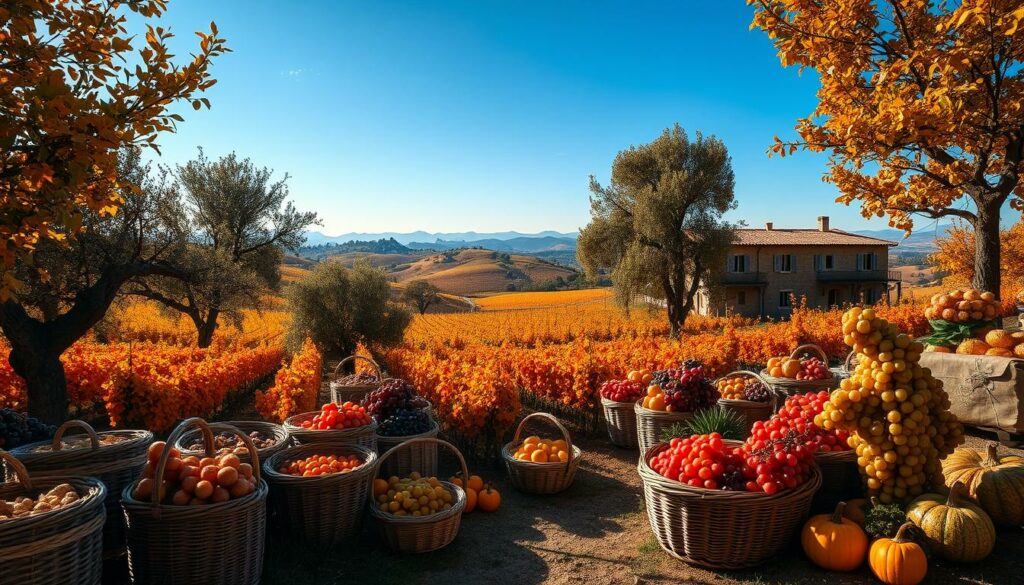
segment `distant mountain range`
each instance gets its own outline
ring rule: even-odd
[[[471,243],[483,240],[496,240],[505,241],[520,238],[557,238],[568,239],[574,242],[577,235],[575,232],[565,233],[549,230],[536,233],[523,233],[514,231],[485,233],[471,231],[467,232],[443,232],[435,233],[423,231],[417,231],[405,233],[390,232],[376,233],[361,233],[355,232],[341,234],[337,236],[329,236],[317,231],[306,232],[307,241],[305,245],[313,246],[331,243],[343,243],[351,241],[368,241],[394,239],[405,246],[415,242],[434,242],[438,240],[448,242]]]
[[[897,253],[930,253],[938,250],[934,240],[940,237],[944,237],[952,227],[949,223],[928,229],[914,232],[904,240],[904,231],[896,229],[862,230],[851,231],[853,233],[893,241],[899,244],[893,251]]]

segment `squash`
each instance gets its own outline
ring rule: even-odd
[[[476,508],[477,504],[478,496],[478,492],[470,488],[465,488],[464,491],[466,495],[466,505],[464,509],[464,513],[470,513]]]
[[[808,558],[817,565],[828,570],[841,571],[850,571],[860,566],[863,562],[868,549],[868,540],[864,531],[853,521],[842,516],[847,503],[839,502],[833,514],[822,514],[811,517],[804,526],[801,532],[801,544]]]
[[[848,518],[858,525],[862,527],[864,526],[866,512],[875,504],[864,498],[851,499],[847,502],[843,513],[844,517]]]
[[[952,485],[948,498],[939,494],[924,494],[910,503],[907,512],[907,518],[922,530],[932,551],[939,554],[945,559],[960,562],[974,562],[982,560],[993,551],[995,539],[995,528],[990,518],[980,507],[964,499],[966,489],[963,483],[958,481]]]
[[[909,538],[909,531],[915,529],[913,523],[907,522],[900,527],[894,538],[879,538],[871,545],[868,557],[868,563],[875,576],[886,585],[916,585],[924,579],[927,573],[928,564],[926,555],[922,547]]]
[[[1021,526],[1024,522],[1024,458],[1016,456],[1000,456],[997,444],[993,442],[988,444],[984,454],[974,449],[964,448],[958,449],[943,461],[942,468],[947,486],[959,480],[965,484],[969,496],[975,500],[998,526]]]
[[[483,511],[488,512],[492,512],[497,510],[501,503],[501,498],[500,493],[489,485],[486,485],[477,495],[477,507]]]

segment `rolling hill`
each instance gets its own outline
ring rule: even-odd
[[[559,278],[568,279],[578,275],[575,271],[530,256],[477,249],[465,249],[426,255],[402,267],[396,267],[391,273],[400,283],[415,280],[426,280],[447,293],[466,295],[507,290],[541,284]]]

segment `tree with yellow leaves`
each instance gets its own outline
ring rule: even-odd
[[[945,273],[944,284],[959,287],[970,285],[974,276],[974,265],[975,233],[971,226],[963,224],[955,224],[947,231],[946,235],[936,240],[938,250],[929,257],[940,272]],[[1001,246],[1001,269],[1003,292],[1015,293],[1024,288],[1024,220],[1006,229],[1001,230],[1000,238]]]
[[[126,24],[129,12],[147,21],[158,19],[166,9],[166,0],[23,0],[0,4],[0,165],[0,301],[17,292],[19,282],[13,269],[16,263],[30,264],[41,241],[65,241],[81,228],[85,213],[115,214],[121,202],[117,173],[118,150],[130,146],[155,146],[159,133],[173,130],[182,117],[169,111],[177,102],[188,101],[196,110],[210,103],[197,96],[215,84],[209,73],[212,60],[228,50],[212,22],[209,33],[199,32],[199,51],[178,65],[167,47],[171,31],[147,23],[144,36],[129,35]]]
[[[1000,213],[1006,203],[1016,210],[1024,209],[1024,188],[1019,181],[1024,147],[1024,11],[1020,0],[967,0],[937,3],[923,0],[837,0],[829,2],[808,2],[800,0],[747,0],[756,9],[751,27],[763,29],[774,43],[783,65],[815,69],[821,81],[816,110],[797,122],[798,141],[776,140],[770,151],[784,156],[800,148],[829,153],[827,181],[833,182],[842,193],[837,201],[848,205],[858,201],[864,217],[889,217],[890,225],[912,232],[914,216],[960,218],[971,225],[976,236],[973,252],[973,286],[997,292],[1000,288]]]

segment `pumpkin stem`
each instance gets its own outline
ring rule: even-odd
[[[959,507],[959,498],[964,492],[966,488],[965,484],[961,481],[958,480],[951,486],[947,500],[946,505],[952,507]]]
[[[906,522],[901,525],[896,534],[892,540],[895,543],[899,544],[913,541],[914,540],[910,535],[916,528],[912,522]]]
[[[837,504],[831,519],[832,522],[838,524],[842,524],[843,518],[843,513],[846,506],[846,502],[841,501]]]
[[[998,445],[996,442],[991,442],[987,444],[986,452],[986,456],[982,463],[983,466],[989,467],[994,466],[999,464]]]

